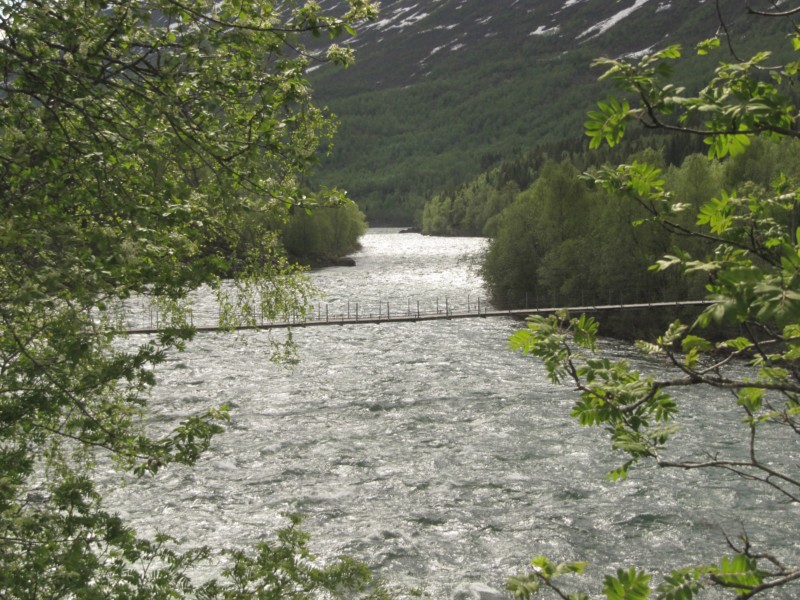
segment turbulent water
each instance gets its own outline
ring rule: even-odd
[[[603,432],[581,428],[568,414],[576,395],[569,389],[551,384],[536,360],[506,350],[507,337],[521,325],[509,319],[473,319],[419,323],[319,327],[294,330],[301,361],[293,367],[271,364],[268,334],[202,335],[160,369],[152,404],[156,426],[209,406],[227,403],[233,408],[233,423],[194,469],[171,468],[154,478],[114,490],[110,501],[143,532],[168,531],[185,543],[240,547],[264,539],[285,523],[282,512],[301,512],[316,554],[332,557],[344,554],[366,561],[376,573],[398,584],[422,587],[433,599],[500,595],[507,577],[523,571],[532,557],[543,553],[557,560],[588,560],[592,565],[587,580],[595,583],[617,568],[633,564],[655,570],[711,561],[725,551],[725,532],[734,538],[746,530],[755,541],[769,541],[792,558],[800,547],[793,532],[798,512],[765,490],[741,491],[747,487],[721,476],[641,467],[626,482],[610,483],[603,476],[622,459],[611,452]],[[467,304],[484,293],[473,265],[485,242],[467,238],[432,238],[373,229],[363,240],[356,267],[327,269],[312,274],[329,301],[367,305],[446,302]],[[746,440],[729,436],[740,415],[726,412],[730,399],[697,393],[688,397],[697,410],[675,448],[689,449],[713,439],[719,449],[744,448]],[[628,346],[606,342],[606,352],[643,362]],[[652,361],[641,366],[657,370],[663,367]]]

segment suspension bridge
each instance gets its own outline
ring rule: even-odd
[[[363,312],[363,304],[348,302],[345,310],[343,306],[336,305],[335,310],[331,310],[331,305],[320,304],[310,308],[304,315],[288,315],[278,319],[269,319],[253,311],[249,319],[238,319],[245,324],[220,325],[218,316],[215,321],[207,314],[198,321],[194,312],[189,313],[189,322],[198,333],[208,332],[281,329],[319,326],[383,324],[478,318],[510,317],[520,319],[535,315],[548,315],[563,311],[575,314],[597,314],[632,311],[660,311],[687,308],[704,308],[714,302],[706,300],[693,300],[554,307],[522,308],[499,310],[484,302],[467,299],[466,307],[451,305],[447,299],[442,303],[437,299],[434,307],[421,311],[419,301],[413,307],[410,301],[404,305],[393,305],[389,302],[379,302],[377,312]],[[164,329],[167,323],[162,320],[157,312],[151,310],[142,323],[141,315],[138,322],[126,318],[128,334],[155,334]]]

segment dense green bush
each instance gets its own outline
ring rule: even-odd
[[[363,214],[353,202],[347,201],[335,206],[317,208],[308,212],[300,210],[295,212],[282,227],[281,236],[285,247],[289,254],[302,260],[308,260],[312,262],[330,260],[350,254],[359,248],[359,238],[366,230],[367,226]]]
[[[612,200],[602,191],[590,189],[580,178],[580,172],[567,160],[545,165],[537,181],[493,221],[492,226],[496,231],[486,255],[482,270],[494,303],[501,306],[592,304],[619,301],[621,295],[630,301],[650,298],[663,294],[663,283],[648,280],[646,268],[657,256],[656,251],[667,243],[663,232],[656,230],[633,230],[627,225],[632,219],[644,216]]]

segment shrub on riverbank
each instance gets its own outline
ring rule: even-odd
[[[347,201],[335,206],[315,208],[309,212],[296,211],[281,228],[281,237],[288,254],[305,264],[316,265],[330,263],[359,249],[359,239],[366,231],[367,225],[363,214],[353,202]]]

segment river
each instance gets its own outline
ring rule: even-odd
[[[158,370],[158,384],[151,400],[154,423],[170,424],[181,415],[225,402],[232,407],[233,421],[195,468],[175,468],[112,491],[108,500],[142,532],[168,531],[185,543],[240,547],[263,539],[285,523],[282,512],[302,513],[313,551],[322,556],[348,555],[366,561],[375,573],[397,584],[420,587],[432,598],[500,597],[506,577],[522,572],[532,557],[543,553],[557,560],[586,560],[593,564],[586,579],[596,585],[606,573],[634,564],[654,571],[709,561],[725,552],[724,532],[735,538],[746,529],[754,541],[770,540],[790,557],[800,554],[794,526],[798,512],[765,490],[742,491],[743,485],[719,475],[665,470],[643,465],[624,482],[607,482],[604,474],[622,460],[611,451],[604,432],[582,428],[568,415],[576,395],[567,387],[552,385],[536,360],[507,350],[507,337],[522,324],[504,318],[300,328],[293,331],[301,359],[295,366],[270,363],[269,333],[200,334],[184,353],[175,354]],[[433,238],[387,230],[369,230],[355,266],[325,269],[311,274],[328,301],[380,305],[444,299],[465,303],[485,293],[474,265],[485,240],[465,238]],[[728,435],[739,416],[721,408],[726,399],[689,389],[698,411],[688,418],[680,447],[687,452],[710,439],[726,449],[746,441]],[[605,341],[604,351],[656,370],[663,368],[657,361],[642,358],[627,345]]]

